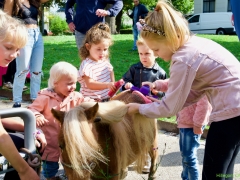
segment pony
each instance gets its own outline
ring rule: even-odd
[[[109,102],[85,102],[67,112],[58,111],[53,109],[51,110],[55,118],[60,122],[61,126],[59,136],[59,145],[61,149],[61,162],[64,168],[66,174],[69,180],[88,180],[103,179],[116,180],[123,179],[127,174],[127,167],[131,164],[135,162],[135,168],[140,174],[146,161],[146,156],[149,152],[151,159],[151,165],[149,175],[149,179],[156,179],[155,173],[158,165],[157,129],[157,124],[156,119],[148,118],[142,115],[138,114],[131,115],[127,113],[128,107],[125,105],[130,102],[145,103],[137,94],[132,94],[131,91],[124,91],[113,97]]]

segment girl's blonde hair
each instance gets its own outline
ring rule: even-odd
[[[159,0],[154,11],[149,13],[145,20],[146,25],[141,32],[141,37],[145,39],[149,39],[157,41],[162,41],[166,42],[166,45],[174,52],[183,45],[190,36],[190,32],[188,26],[188,24],[186,20],[181,13],[177,11],[168,3],[164,0]]]
[[[86,59],[90,54],[89,55],[89,51],[86,47],[86,43],[90,44],[96,44],[100,43],[103,39],[108,39],[110,44],[109,45],[109,46],[113,44],[109,26],[105,23],[99,23],[95,25],[87,31],[86,36],[84,40],[83,45],[79,50],[79,54],[82,60]],[[107,56],[106,58],[108,58]]]
[[[78,75],[78,71],[76,67],[75,67],[71,64],[70,63],[61,61],[53,65],[50,70],[50,75],[48,81],[48,88],[52,89],[56,86],[53,84],[57,82],[62,78],[60,77],[66,76],[70,77],[75,78],[77,79]]]
[[[0,11],[0,42],[2,43],[6,42],[10,42],[16,46],[17,48],[21,48],[24,47],[27,42],[28,34],[26,27],[20,20],[13,18],[5,13],[1,10]]]

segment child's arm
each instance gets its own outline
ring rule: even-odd
[[[44,115],[41,113],[43,112],[45,108],[44,108],[46,104],[46,99],[41,96],[41,94],[38,94],[38,96],[31,105],[28,106],[28,110],[29,108],[34,114],[36,118],[36,124],[39,128],[40,127],[44,126],[44,124],[50,122],[46,119],[45,119]]]
[[[206,96],[204,96],[204,97],[200,99],[197,103],[197,104],[193,118],[194,128],[194,133],[197,134],[202,134],[202,126],[207,124],[209,120],[209,117],[211,113],[212,109],[212,107],[208,100]]]
[[[111,77],[111,82],[115,82],[115,76],[113,71],[112,70],[110,75]]]
[[[132,65],[128,71],[123,75],[122,79],[123,79],[125,83],[122,87],[122,90],[130,89],[134,84],[133,82],[135,71],[134,65]]]
[[[5,118],[1,119],[1,120],[4,128],[7,129],[15,131],[23,132],[24,130],[24,124],[23,120],[19,118],[20,119],[8,118]]]
[[[0,152],[11,164],[18,173],[20,177],[21,180],[29,180],[27,179],[36,180],[40,180],[40,179],[37,174],[27,163],[19,154],[12,140],[8,134],[5,130],[2,125],[1,120],[0,121]]]
[[[114,82],[100,82],[96,81],[91,78],[87,76],[84,76],[82,77],[85,82],[87,86],[87,88],[91,89],[92,90],[99,90],[108,89],[115,90]]]
[[[152,90],[166,92],[168,89],[168,83],[169,79],[164,79],[166,80],[157,80],[154,82],[143,82],[142,85],[149,85],[150,89]]]

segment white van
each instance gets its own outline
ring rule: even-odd
[[[203,34],[216,34],[220,35],[229,34],[235,34],[234,26],[232,24],[231,20],[232,16],[232,12],[215,12],[213,13],[202,13],[196,14],[190,17],[188,20],[190,30],[194,33]]]

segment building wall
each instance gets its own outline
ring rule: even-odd
[[[215,12],[227,12],[228,2],[228,0],[215,0]],[[201,13],[203,12],[203,0],[194,0],[194,14]]]
[[[227,0],[215,0],[215,11],[218,12],[227,12],[228,2]]]
[[[203,11],[203,0],[194,0],[194,14],[202,13]]]

